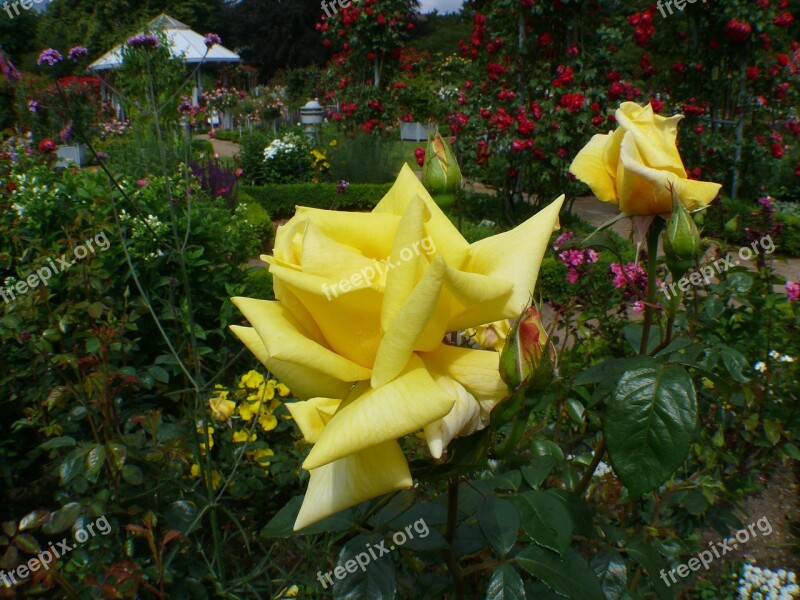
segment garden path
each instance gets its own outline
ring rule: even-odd
[[[194,139],[206,140],[210,140],[214,149],[214,152],[220,157],[233,157],[239,153],[240,145],[236,143],[224,140],[212,139],[206,134],[196,135]]]

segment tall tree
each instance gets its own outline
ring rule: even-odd
[[[270,78],[278,69],[304,67],[325,62],[328,53],[322,44],[322,37],[314,28],[321,15],[320,0],[242,0],[228,5],[225,11],[224,25],[221,30],[228,45],[239,52],[244,61],[257,67],[264,78]]]
[[[139,30],[150,20],[161,13],[166,13],[202,33],[218,30],[225,0],[105,0],[101,2],[94,0],[54,0],[39,20],[38,39],[41,46],[62,48],[78,44],[86,46],[93,56],[97,57]]]

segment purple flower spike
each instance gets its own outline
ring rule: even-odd
[[[76,46],[71,48],[68,54],[68,59],[72,61],[76,61],[88,55],[88,49],[82,46]]]
[[[138,34],[127,39],[127,45],[132,48],[154,49],[159,47],[160,43],[157,37],[151,34]]]
[[[40,106],[40,103],[36,100],[30,100],[27,105],[29,112],[34,113],[38,113],[38,110]]]
[[[37,65],[47,65],[52,67],[59,62],[63,61],[63,56],[56,50],[52,48],[49,48],[42,51],[37,60]]]
[[[221,40],[220,36],[214,33],[209,33],[204,37],[204,42],[207,48],[210,49],[215,45],[221,44]]]

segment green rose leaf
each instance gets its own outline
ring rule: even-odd
[[[599,582],[589,566],[579,553],[570,547],[564,552],[562,557],[551,551],[540,547],[532,546],[517,555],[516,560],[521,567],[539,579],[555,592],[568,598],[587,600],[606,600]]]
[[[606,600],[619,600],[625,591],[627,582],[627,570],[624,560],[618,552],[610,548],[605,548],[592,557],[590,564],[598,578],[605,596]]]
[[[518,509],[522,526],[530,538],[535,542],[540,545],[558,552],[563,552],[569,545],[572,539],[573,523],[568,510],[557,497],[546,491],[532,491],[513,497],[513,501]]]
[[[697,403],[692,380],[681,366],[667,365],[653,361],[648,365],[625,372],[619,381],[609,403],[605,423],[605,432],[610,458],[616,472],[633,497],[637,497],[663,483],[685,459],[694,435],[697,419]]]
[[[515,507],[510,501],[489,496],[477,512],[478,523],[483,534],[500,556],[504,556],[515,544],[520,526],[520,517]]]
[[[503,564],[494,571],[489,582],[486,596],[486,600],[525,600],[526,596],[521,577],[511,565]]]
[[[334,600],[391,600],[395,598],[397,589],[395,567],[391,555],[381,556],[383,547],[389,548],[390,542],[382,540],[380,536],[362,534],[354,538],[343,547],[333,572],[327,577],[322,573],[318,575],[322,586],[327,588],[331,580],[335,583],[333,590]],[[371,557],[371,550],[377,558]]]

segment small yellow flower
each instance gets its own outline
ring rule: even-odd
[[[274,456],[274,451],[270,449],[260,449],[248,454],[257,465],[262,468],[267,468],[272,462],[261,460],[267,457],[271,457]]]
[[[278,393],[281,397],[287,397],[291,395],[291,391],[290,390],[285,384],[281,383],[277,384],[276,389]]]
[[[297,598],[299,591],[298,585],[294,585],[289,588],[281,591],[278,595],[279,600],[286,600],[292,598]]]
[[[245,387],[249,389],[258,389],[264,383],[265,379],[262,374],[254,370],[251,370],[243,376],[240,381],[240,387]]]
[[[209,406],[214,419],[220,422],[224,422],[231,418],[236,406],[236,402],[220,397],[216,397],[209,400]]]
[[[222,482],[221,474],[218,471],[214,470],[212,472],[212,486],[214,490],[218,490]],[[199,464],[192,464],[190,471],[190,476],[194,479],[198,479],[202,476],[202,472],[201,468]]]
[[[329,144],[329,146],[334,147],[338,145],[338,144],[337,140],[333,139]]]
[[[258,420],[259,424],[265,432],[273,430],[277,427],[277,419],[272,413],[266,412],[260,416]]]
[[[215,431],[215,427],[208,427],[208,433],[210,445],[210,449],[214,447],[214,442],[213,435]],[[205,435],[202,427],[198,427],[197,431],[200,436],[200,439],[204,439]],[[206,450],[204,441],[198,444],[203,455]]]
[[[262,402],[257,402],[247,401],[239,405],[237,411],[244,421],[248,422],[252,421],[253,418],[258,415],[261,409]]]
[[[238,443],[252,442],[256,441],[257,437],[255,433],[248,434],[248,432],[244,430],[240,430],[233,433],[233,442]]]

